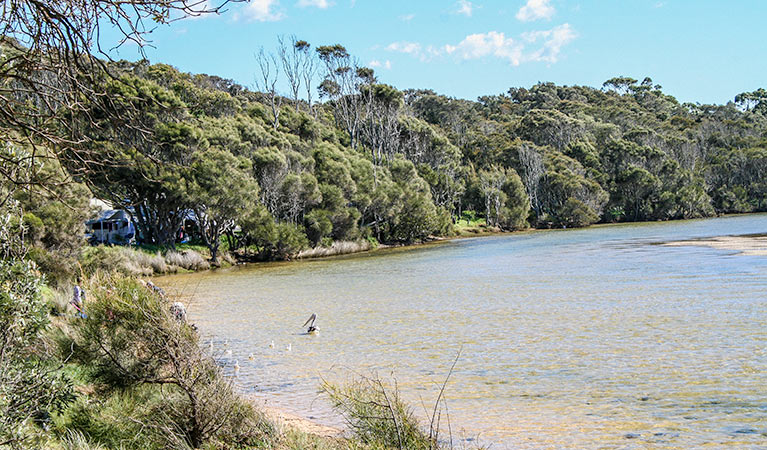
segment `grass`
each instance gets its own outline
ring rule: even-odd
[[[132,277],[148,276],[175,273],[182,269],[191,271],[206,270],[210,268],[210,264],[202,254],[191,248],[173,250],[163,253],[158,250],[152,253],[149,248],[136,248],[117,246],[98,246],[84,248],[80,261],[82,269],[86,274],[92,274],[98,272],[113,272]],[[231,257],[222,252],[221,260],[233,263]]]
[[[454,231],[457,236],[470,236],[494,233],[498,231],[497,229],[487,226],[485,219],[481,218],[473,218],[465,216],[455,222],[454,227]]]
[[[298,258],[302,259],[307,258],[314,258],[323,257],[356,253],[370,250],[374,246],[371,242],[367,240],[361,241],[335,241],[329,246],[320,246],[298,252]]]

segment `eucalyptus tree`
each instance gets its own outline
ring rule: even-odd
[[[299,96],[302,81],[301,72],[303,64],[302,57],[304,53],[302,50],[303,40],[299,46],[299,40],[292,34],[287,42],[285,36],[278,36],[278,51],[283,70],[291,90],[295,111],[299,112]]]
[[[372,84],[363,87],[361,95],[370,99],[366,106],[360,127],[361,136],[366,146],[370,149],[373,162],[376,166],[383,164],[385,160],[389,161],[399,149],[400,139],[400,126],[399,117],[402,106],[402,93],[392,86],[381,84]]]
[[[313,94],[313,84],[317,75],[318,67],[316,56],[311,50],[311,46],[307,41],[299,40],[293,43],[294,48],[298,51],[299,58],[301,62],[301,69],[300,74],[306,94],[306,99],[309,113],[314,115]]]
[[[342,45],[337,44],[332,46],[322,46],[315,48],[318,56],[325,66],[324,78],[319,87],[320,93],[331,102],[337,123],[348,135],[351,148],[356,149],[358,145],[359,128],[372,99],[372,89],[362,89],[373,85],[376,81],[374,70],[359,65]]]
[[[518,148],[518,156],[525,188],[529,198],[530,204],[537,217],[542,214],[542,203],[540,199],[540,185],[545,176],[545,169],[542,155],[533,145],[522,143]]]
[[[266,99],[270,108],[272,120],[272,126],[276,132],[280,124],[279,121],[280,110],[282,103],[282,99],[277,90],[277,84],[279,80],[280,67],[280,63],[277,56],[272,52],[266,52],[262,46],[255,56],[260,70],[255,79],[256,88],[262,92]]]

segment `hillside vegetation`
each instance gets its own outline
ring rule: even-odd
[[[98,155],[98,161],[83,161],[76,151],[59,158],[67,173],[99,197],[131,210],[145,244],[172,248],[189,211],[197,221],[196,239],[207,247],[215,264],[223,241],[230,252],[257,259],[286,259],[309,247],[330,246],[332,242],[369,240],[385,243],[409,243],[451,234],[460,218],[482,217],[487,225],[503,230],[537,227],[577,227],[599,222],[681,219],[767,210],[764,170],[767,163],[763,96],[758,92],[740,95],[737,102],[722,106],[680,104],[648,78],[641,82],[628,78],[609,79],[601,89],[540,84],[473,101],[454,99],[426,90],[401,91],[378,82],[372,70],[354,66],[343,46],[320,47],[317,53],[327,69],[320,90],[326,102],[314,104],[278,96],[276,91],[256,92],[215,76],[186,74],[164,64],[118,62],[111,67],[119,78],[105,80],[109,112],[94,104],[80,130],[89,137],[88,153]],[[52,206],[19,192],[29,214],[47,217]],[[89,191],[74,185],[67,190],[82,205]],[[116,124],[110,117],[123,110],[123,120]],[[45,231],[37,231],[29,237],[44,236]]]

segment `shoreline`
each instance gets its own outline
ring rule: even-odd
[[[229,269],[237,267],[257,267],[261,265],[293,263],[357,257],[373,256],[380,251],[407,251],[433,245],[448,243],[455,240],[543,232],[581,230],[593,228],[616,227],[703,220],[767,214],[766,212],[727,214],[717,216],[692,219],[681,219],[658,221],[597,223],[584,227],[562,229],[558,228],[530,228],[512,231],[503,231],[496,229],[472,228],[472,231],[458,230],[454,236],[434,236],[427,240],[422,242],[407,244],[381,244],[377,246],[352,252],[302,257],[283,261],[239,261],[229,266],[187,271],[190,273],[200,273],[205,272],[214,273],[220,269]],[[723,243],[713,242],[720,238],[725,238],[729,236],[719,236],[690,241],[676,241],[660,244],[672,246],[692,245],[705,246],[727,250],[735,250],[748,255],[749,248],[740,249],[745,245],[741,242],[739,247],[730,248]],[[162,274],[154,274],[151,278],[160,278],[178,275],[178,273],[166,273]]]
[[[272,421],[280,428],[286,427],[296,431],[326,439],[344,439],[344,430],[322,424],[312,419],[291,413],[281,408],[275,407],[268,404],[268,400],[260,396],[253,394],[242,394],[244,399],[254,405],[255,408],[266,417]]]

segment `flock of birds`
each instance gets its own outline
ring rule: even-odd
[[[319,333],[319,328],[314,325],[317,318],[316,313],[313,313],[306,321],[303,326],[309,325],[305,334],[313,335]],[[232,350],[228,348],[229,346],[229,342],[227,338],[222,345],[226,348],[224,355],[225,358],[230,359],[233,355]],[[233,367],[235,377],[239,376],[241,367],[239,364],[239,360],[235,360]],[[213,340],[211,339],[209,343],[209,349],[211,354],[214,354],[215,349]],[[285,352],[292,352],[292,343],[288,343],[285,348]],[[267,346],[271,349],[275,349],[275,343],[273,339]],[[251,352],[247,358],[251,361],[255,360],[255,355]]]

